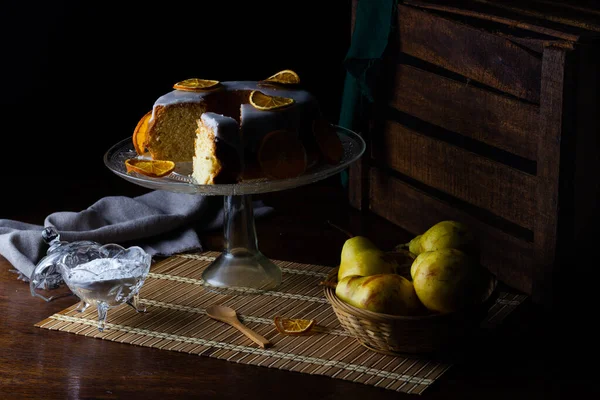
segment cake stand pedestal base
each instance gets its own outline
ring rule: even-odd
[[[251,195],[224,196],[224,249],[221,255],[204,270],[202,277],[207,286],[224,289],[241,288],[253,291],[266,291],[275,289],[280,285],[282,277],[280,268],[259,251],[255,227]]]

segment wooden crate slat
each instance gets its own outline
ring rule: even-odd
[[[598,16],[591,10],[584,7],[578,7],[575,5],[562,4],[555,1],[534,1],[524,5],[522,0],[504,0],[500,1],[496,0],[470,0],[473,2],[479,3],[505,10],[528,17],[547,20],[552,22],[593,31],[600,32],[600,22]]]
[[[536,201],[535,197],[536,177],[441,141],[420,134],[394,121],[385,121],[382,132],[373,133],[372,152],[374,159],[401,173],[476,206],[487,210],[527,229],[533,230],[536,211]]]
[[[532,52],[503,37],[420,10],[399,4],[398,9],[398,38],[400,51],[487,85],[531,102],[539,103],[540,95],[540,81],[541,59]]]
[[[518,44],[541,55],[545,47],[552,43],[556,43],[556,40],[547,40],[532,38],[525,38],[512,36],[508,34],[505,34],[501,32],[496,32],[496,34],[500,36],[505,38],[510,41]],[[566,46],[571,46],[570,43]]]
[[[367,200],[364,198],[367,196],[368,178],[364,173],[368,170],[363,166],[365,162],[364,158],[352,164],[348,168],[348,199],[351,206],[359,210],[367,209]]]
[[[404,64],[398,64],[395,70],[395,76],[391,78],[395,86],[390,105],[401,111],[441,127],[464,135],[531,160],[536,160],[537,142],[539,134],[539,107],[456,81]]]
[[[475,0],[464,1],[459,7],[450,5],[446,0],[401,0],[404,4],[420,8],[479,19],[504,25],[509,28],[529,31],[532,36],[537,34],[546,36],[550,39],[558,39],[553,45],[567,45],[578,40],[581,35],[581,31],[580,26],[575,27],[567,26],[553,22],[546,18],[536,18],[531,15],[527,15],[505,8],[498,7]],[[505,0],[499,0],[500,3]]]
[[[534,296],[544,296],[545,298],[538,297],[533,300],[540,302],[548,302],[551,295],[553,269],[556,253],[556,247],[559,185],[561,140],[563,116],[563,97],[565,74],[566,53],[564,49],[549,47],[544,53],[544,61],[542,71],[543,84],[542,91],[543,95],[541,105],[541,136],[538,149],[538,158],[536,194],[538,211],[535,222],[534,231],[534,246],[535,262],[532,268],[536,277],[534,291]]]
[[[516,238],[484,222],[457,208],[427,194],[396,178],[392,177],[376,168],[371,168],[370,203],[371,211],[387,219],[415,235],[423,232],[428,228],[439,221],[451,219],[463,222],[472,228],[481,242],[482,254],[481,262],[493,272],[504,282],[510,282],[512,287],[525,293],[531,293],[532,282],[531,265],[533,258],[533,248],[532,243]]]

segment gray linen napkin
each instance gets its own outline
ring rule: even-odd
[[[82,240],[96,241],[102,244],[115,243],[126,247],[137,244],[152,256],[168,256],[183,252],[203,250],[197,234],[221,227],[223,223],[223,196],[205,196],[156,190],[136,197],[116,196],[104,197],[86,209],[78,212],[55,212],[46,217],[43,226],[5,219],[0,219],[0,255],[4,256],[18,271],[21,279],[28,280],[40,259],[45,256],[48,246],[43,240],[41,234],[44,227],[53,226],[58,232],[62,241],[72,242]],[[270,213],[273,209],[258,201],[254,201],[254,217],[261,217]]]

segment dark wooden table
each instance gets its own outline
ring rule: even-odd
[[[35,328],[34,324],[77,302],[75,297],[62,298],[46,303],[30,295],[28,283],[17,280],[9,263],[2,259],[0,263],[0,399],[119,399],[244,398],[310,399],[317,398],[356,399],[393,399],[415,397],[346,381],[230,362],[211,358],[87,338],[72,334]],[[563,315],[559,323],[533,304],[525,304],[484,342],[474,344],[472,349],[458,358],[452,368],[423,394],[421,398],[532,399],[591,398],[596,390],[593,377],[596,359],[587,359],[593,367],[585,367],[578,362],[587,358],[585,332]],[[276,208],[275,214],[256,221],[260,250],[269,257],[334,266],[338,262],[341,248],[347,237],[336,225],[353,233],[371,237],[378,246],[386,250],[410,238],[406,232],[377,216],[361,214],[347,206],[346,196],[337,176],[322,182],[296,189],[257,196]],[[222,250],[222,234],[221,230],[201,236],[207,250]],[[42,225],[44,216],[53,211],[42,207],[19,217]]]

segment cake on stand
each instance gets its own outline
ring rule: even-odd
[[[174,171],[166,177],[156,178],[126,171],[125,160],[140,157],[135,151],[130,137],[118,142],[105,153],[104,158],[105,165],[117,175],[135,184],[152,189],[192,194],[224,196],[224,250],[203,272],[202,278],[207,286],[222,289],[241,288],[252,291],[263,291],[276,289],[281,282],[281,269],[267,257],[259,251],[253,212],[252,195],[289,189],[320,181],[340,172],[359,159],[365,151],[365,142],[357,133],[339,126],[334,126],[343,145],[344,154],[340,162],[335,165],[320,163],[308,169],[300,176],[295,178],[275,180],[264,178],[250,180],[235,184],[197,185],[191,177],[192,162],[177,163]]]

